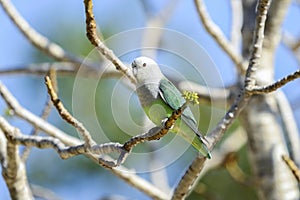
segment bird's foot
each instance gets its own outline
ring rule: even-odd
[[[166,118],[161,121],[162,127],[166,127],[166,124],[165,123],[167,122],[168,118]],[[169,129],[169,130],[173,129],[174,125],[174,123]]]

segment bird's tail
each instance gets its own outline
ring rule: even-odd
[[[197,149],[200,153],[210,159],[211,158],[211,154],[208,148],[208,144],[209,144],[208,140],[200,133],[199,132],[195,134],[189,134],[188,135],[189,131],[179,130],[179,132],[178,133],[188,142],[193,145],[193,147]]]

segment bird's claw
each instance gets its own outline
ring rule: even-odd
[[[161,121],[162,125],[162,127],[166,127],[166,124],[165,123],[167,122],[168,118],[166,118]],[[174,125],[174,123],[169,129],[169,130],[173,129]]]

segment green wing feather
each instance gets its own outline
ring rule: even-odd
[[[211,157],[210,153],[207,148],[205,144],[206,140],[199,131],[197,127],[197,123],[189,107],[187,107],[183,112],[181,116],[181,120],[185,122],[188,127],[199,137],[197,138],[193,137],[195,136],[190,136],[186,133],[182,132],[181,133],[185,139],[189,142],[191,142],[194,147],[198,150],[200,151],[209,158]],[[180,108],[185,102],[185,100],[179,90],[167,79],[162,79],[160,82],[159,87],[160,91],[160,95],[164,102],[172,108],[172,110],[176,110]],[[201,149],[204,148],[204,151]]]

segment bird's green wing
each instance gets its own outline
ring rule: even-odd
[[[176,110],[180,108],[185,102],[185,100],[182,96],[181,92],[168,80],[166,79],[162,79],[160,82],[159,88],[160,90],[160,95],[166,104],[170,106],[172,110]],[[187,107],[184,111],[181,117],[194,132],[198,132],[197,123],[189,107]]]
[[[159,86],[160,94],[162,98],[172,109],[176,110],[181,106],[183,105],[185,101],[180,92],[170,81],[166,79],[162,79],[160,82]]]
[[[189,107],[187,107],[183,112],[181,116],[181,120],[196,134],[198,138],[193,139],[189,136],[185,134],[183,135],[185,139],[189,141],[194,147],[203,153],[209,158],[211,157],[210,153],[206,145],[206,140],[203,136],[199,131],[197,125],[197,123]],[[159,88],[159,92],[161,97],[166,104],[171,107],[172,110],[176,110],[180,108],[185,102],[185,100],[182,96],[181,92],[167,79],[163,79],[160,81]],[[204,148],[205,154],[202,149],[202,148]]]

